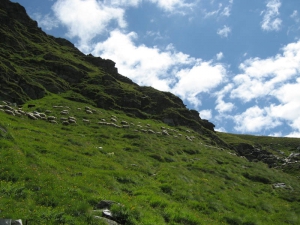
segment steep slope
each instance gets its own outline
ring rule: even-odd
[[[260,137],[213,132],[213,124],[200,118],[197,111],[187,109],[181,99],[170,93],[161,92],[149,87],[140,87],[129,79],[119,74],[113,61],[83,54],[67,40],[50,36],[37,27],[37,23],[28,17],[23,7],[7,0],[0,0],[0,191],[0,218],[22,218],[29,224],[106,224],[99,201],[108,200],[120,203],[112,205],[113,220],[121,224],[143,224],[154,225],[174,224],[194,225],[198,224],[265,225],[300,224],[300,186],[299,179],[300,143],[299,139]]]
[[[28,102],[22,110],[1,103],[0,114],[0,218],[21,218],[29,224],[105,224],[101,207],[106,202],[118,202],[110,209],[113,214],[112,219],[120,224],[149,225],[179,224],[186,225],[208,224],[253,225],[267,225],[300,224],[300,187],[299,178],[269,167],[265,163],[247,161],[244,157],[239,157],[231,150],[213,146],[210,139],[185,127],[169,127],[161,122],[130,117],[121,111],[100,109],[87,104],[68,100],[54,94],[50,94],[43,98]],[[46,113],[48,120],[33,119],[24,113],[34,115]],[[59,121],[70,116],[78,122],[65,125]],[[15,112],[14,116],[1,111],[10,108]],[[131,127],[121,127],[125,120]],[[88,113],[83,109],[88,107],[94,113]],[[169,135],[163,135],[162,125]],[[57,118],[55,123],[50,120],[53,116]],[[227,140],[232,142],[234,139],[228,135]],[[279,143],[283,144],[285,140],[279,139]],[[60,115],[67,110],[68,115]],[[110,122],[112,117],[116,122]],[[184,137],[189,136],[191,141]]]
[[[64,97],[78,101],[89,102],[98,107],[109,109],[119,109],[140,118],[150,118],[162,120],[171,125],[182,125],[189,126],[199,132],[207,133],[207,129],[214,132],[214,125],[208,121],[200,118],[198,112],[187,109],[183,103],[182,100],[170,93],[162,92],[149,87],[141,87],[134,83],[129,79],[119,74],[114,62],[90,55],[85,55],[75,48],[73,44],[66,40],[59,38],[55,38],[44,33],[41,29],[37,27],[37,23],[28,17],[24,8],[17,3],[12,3],[8,0],[4,0],[0,2],[0,57],[1,61],[0,65],[1,81],[0,99],[21,104],[31,99],[36,99],[41,98],[50,93],[65,93]]]

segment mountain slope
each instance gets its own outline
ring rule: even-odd
[[[198,224],[265,225],[300,224],[300,172],[300,139],[261,137],[214,132],[212,123],[201,119],[196,111],[187,109],[181,99],[170,93],[161,92],[149,87],[140,87],[129,79],[119,74],[114,62],[89,55],[84,55],[67,40],[51,37],[38,28],[36,22],[30,19],[21,5],[5,0],[0,0],[0,175],[0,218],[21,218],[30,224],[106,224],[99,202],[105,200],[116,202],[110,209],[112,220],[120,224],[175,224],[194,225]]]
[[[43,97],[49,93],[57,93],[68,92],[65,96],[71,99],[79,101],[89,102],[98,107],[119,109],[141,118],[151,118],[163,120],[172,125],[187,125],[200,132],[206,132],[206,129],[213,131],[214,125],[206,120],[201,120],[197,112],[186,108],[181,99],[170,93],[161,92],[149,87],[140,87],[127,78],[117,73],[114,62],[90,55],[85,55],[76,49],[73,44],[66,40],[52,37],[44,33],[41,29],[37,27],[37,23],[28,17],[23,7],[16,3],[12,3],[7,0],[0,2],[0,30],[1,46],[0,59],[1,85],[0,98],[20,104],[25,102],[30,99],[37,99]]]

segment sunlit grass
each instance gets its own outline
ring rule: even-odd
[[[107,199],[121,203],[123,207],[113,209],[119,221],[128,224],[279,224],[300,224],[299,192],[299,179],[275,169],[271,169],[263,163],[253,163],[228,153],[229,149],[217,149],[201,144],[206,139],[194,132],[195,138],[192,142],[185,140],[184,136],[192,134],[186,132],[186,128],[176,128],[183,136],[175,138],[171,135],[166,136],[135,131],[137,125],[148,126],[155,131],[160,131],[162,126],[173,129],[157,121],[136,119],[125,115],[118,111],[111,111],[95,108],[96,112],[89,116],[82,109],[88,104],[69,101],[55,95],[46,98],[30,102],[36,105],[36,111],[52,110],[51,114],[60,118],[60,109],[53,108],[54,105],[69,106],[70,115],[77,118],[77,125],[64,126],[60,123],[54,125],[42,120],[32,121],[26,117],[16,118],[0,112],[0,202],[1,218],[26,218],[30,224],[102,224],[93,218],[93,209],[100,200]],[[104,118],[109,121],[111,115],[117,116],[119,121],[125,120],[135,124],[129,130],[96,124],[99,120]],[[272,183],[283,182],[291,186],[293,190],[273,189]],[[90,124],[83,123],[82,118],[91,120]],[[226,141],[230,141],[229,135]]]

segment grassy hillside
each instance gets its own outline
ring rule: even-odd
[[[23,7],[8,0],[0,0],[0,7],[0,218],[21,218],[27,221],[27,225],[38,224],[106,224],[98,205],[101,200],[109,200],[121,204],[113,204],[111,209],[113,220],[125,225],[156,225],[173,224],[196,225],[200,224],[261,225],[300,224],[300,139],[249,136],[214,132],[214,124],[200,118],[198,111],[187,109],[180,98],[168,92],[162,92],[150,87],[140,87],[129,79],[119,74],[113,61],[83,54],[67,40],[50,36],[37,27],[37,23],[28,17]],[[33,115],[41,117],[33,121]]]
[[[49,109],[48,116],[57,116],[57,124],[42,120],[32,120],[26,116],[13,116],[0,111],[0,211],[0,218],[18,218],[27,219],[28,224],[105,224],[100,220],[94,219],[94,215],[100,212],[93,211],[100,200],[114,200],[123,206],[115,206],[112,210],[121,224],[192,224],[251,224],[255,225],[276,224],[300,224],[300,179],[260,162],[251,162],[235,155],[233,150],[211,146],[212,140],[185,127],[169,127],[159,121],[140,119],[128,116],[121,111],[112,111],[94,107],[88,104],[71,101],[53,94],[41,99],[30,101],[23,106],[23,110],[45,112]],[[129,128],[120,128],[97,123],[103,119],[109,122],[112,116],[117,117],[116,125],[121,125],[121,121],[132,123]],[[62,125],[60,118],[66,115],[60,115],[61,110],[69,110],[68,116],[76,117],[77,124]],[[150,133],[150,129],[158,133],[163,125],[170,136]],[[275,183],[286,183],[286,188],[275,188]],[[94,114],[87,114],[84,109],[88,105]],[[277,143],[283,143],[290,139],[275,139]],[[193,141],[186,140],[185,136],[194,136]],[[28,110],[27,104],[36,105]],[[86,124],[82,119],[87,119],[91,122]],[[254,141],[249,136],[248,141]],[[141,130],[147,130],[147,134]],[[266,144],[268,138],[264,138]],[[62,106],[57,108],[52,106]]]

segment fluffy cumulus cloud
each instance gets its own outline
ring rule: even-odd
[[[221,37],[223,38],[224,37],[228,37],[228,36],[231,32],[231,28],[225,25],[224,24],[223,28],[217,30],[217,34]]]
[[[151,86],[160,90],[173,92],[196,106],[200,105],[200,101],[197,97],[198,94],[202,92],[207,92],[220,84],[224,76],[226,76],[226,70],[222,65],[193,58],[181,52],[176,51],[172,45],[167,46],[166,48],[161,50],[156,47],[148,47],[144,45],[136,45],[135,40],[139,37],[133,32],[126,34],[118,30],[111,32],[110,37],[105,41],[97,44],[93,53],[95,55],[100,55],[101,57],[114,59],[117,64],[120,73],[130,78],[141,85]]]
[[[262,12],[263,16],[263,19],[261,24],[261,28],[266,31],[276,31],[280,30],[282,22],[282,21],[279,17],[279,8],[281,7],[281,3],[280,0],[269,0],[266,5],[267,9],[266,10]]]
[[[259,132],[263,130],[267,130],[275,127],[281,124],[280,121],[276,120],[276,118],[274,118],[268,115],[268,109],[263,108],[262,110],[259,106],[255,106],[248,108],[246,111],[239,115],[234,116],[234,117],[236,124],[235,128],[236,130],[244,133],[247,132]]]
[[[37,21],[38,21],[39,26],[43,27],[46,30],[52,30],[53,28],[57,28],[59,25],[59,21],[54,17],[49,14],[46,14],[44,17],[42,14],[36,13],[34,15],[33,13],[33,18]]]
[[[147,0],[150,2],[157,4],[157,6],[167,11],[177,11],[177,9],[188,8],[192,7],[193,5],[192,3],[188,3],[184,0]]]
[[[208,92],[212,90],[222,83],[224,78],[226,77],[226,69],[223,65],[219,64],[215,64],[211,62],[198,61],[193,67],[188,68],[180,70],[176,75],[178,81],[171,91],[178,95],[185,100],[187,100],[197,107],[201,104],[200,98],[197,96],[201,93]]]
[[[204,119],[210,120],[212,117],[212,111],[210,110],[201,110],[199,113],[201,118]]]
[[[281,125],[283,121],[287,123],[293,131],[292,135],[296,135],[300,130],[300,117],[299,113],[300,109],[300,52],[300,41],[289,44],[282,48],[282,53],[270,58],[264,59],[255,58],[247,60],[239,66],[243,73],[235,76],[233,80],[234,87],[230,92],[231,98],[235,99],[235,98],[239,99],[243,102],[258,101],[263,98],[266,102],[270,99],[269,103],[263,107],[255,106],[249,108],[244,112],[234,117],[235,122],[237,125],[235,129],[242,132],[258,132],[264,129],[270,129]]]
[[[78,37],[80,41],[79,46],[83,51],[87,51],[90,49],[89,45],[91,40],[97,35],[102,34],[105,32],[110,22],[115,21],[120,28],[126,27],[126,23],[124,19],[124,10],[120,8],[110,7],[99,1],[93,0],[59,0],[53,5],[53,9],[57,18],[61,23],[67,27],[68,31],[68,36],[72,38]]]

